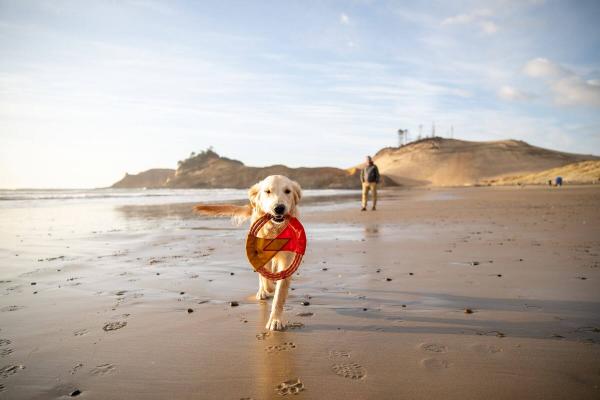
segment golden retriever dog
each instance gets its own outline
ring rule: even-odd
[[[240,224],[250,217],[251,224],[266,214],[270,214],[272,217],[259,232],[258,237],[275,238],[286,226],[285,221],[287,217],[298,217],[298,204],[302,195],[301,188],[298,183],[282,175],[272,175],[253,185],[248,192],[250,204],[245,206],[225,205],[196,205],[195,210],[201,213],[211,215],[230,216]],[[282,319],[284,306],[288,293],[291,281],[291,277],[274,282],[259,274],[259,287],[255,298],[262,301],[274,295],[272,307],[266,330],[281,330],[285,328],[285,324]],[[293,261],[295,253],[287,251],[281,251],[265,265],[272,272],[278,272],[286,269]]]

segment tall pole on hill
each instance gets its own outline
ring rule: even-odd
[[[409,141],[409,130],[407,129],[398,129],[397,134],[398,132],[398,147],[400,147],[403,145],[407,144]]]

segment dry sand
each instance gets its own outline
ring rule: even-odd
[[[490,180],[484,183],[499,185],[532,184],[542,184],[547,185],[549,181],[555,182],[556,177],[562,177],[565,184],[596,184],[600,183],[600,161],[581,161],[583,162],[574,163],[559,167],[530,174],[505,176]]]
[[[77,398],[88,399],[272,399],[284,396],[307,399],[598,399],[600,390],[600,187],[526,188],[495,187],[396,191],[384,197],[377,212],[359,212],[357,203],[341,207],[333,203],[306,207],[302,219],[309,237],[308,251],[287,303],[286,316],[293,325],[283,333],[264,331],[270,303],[253,300],[258,281],[245,259],[243,242],[247,227],[232,228],[227,221],[187,217],[188,206],[149,209],[121,209],[125,228],[100,230],[81,234],[76,240],[61,241],[59,232],[19,232],[2,238],[0,295],[0,399],[33,399]]]
[[[536,147],[522,141],[512,140],[477,142],[437,137],[419,140],[397,148],[383,148],[373,158],[383,175],[387,176],[402,185],[469,186],[499,179],[504,176],[531,174],[581,161],[592,160],[600,160],[599,156],[567,153]]]

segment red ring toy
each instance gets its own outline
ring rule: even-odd
[[[293,274],[298,268],[300,264],[306,248],[306,235],[303,227],[297,218],[293,217],[287,219],[287,225],[276,238],[260,238],[257,235],[261,228],[273,217],[269,214],[266,214],[253,223],[248,234],[246,245],[246,252],[248,259],[254,270],[266,278],[275,281],[287,278]],[[271,272],[265,268],[266,264],[280,251],[290,251],[296,254],[290,266],[284,270],[279,272]]]

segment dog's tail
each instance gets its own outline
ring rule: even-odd
[[[235,205],[229,205],[227,204],[217,205],[199,204],[194,207],[195,211],[202,214],[207,215],[231,217],[234,222],[239,225],[249,218],[252,214],[252,209],[250,205],[239,206]]]

